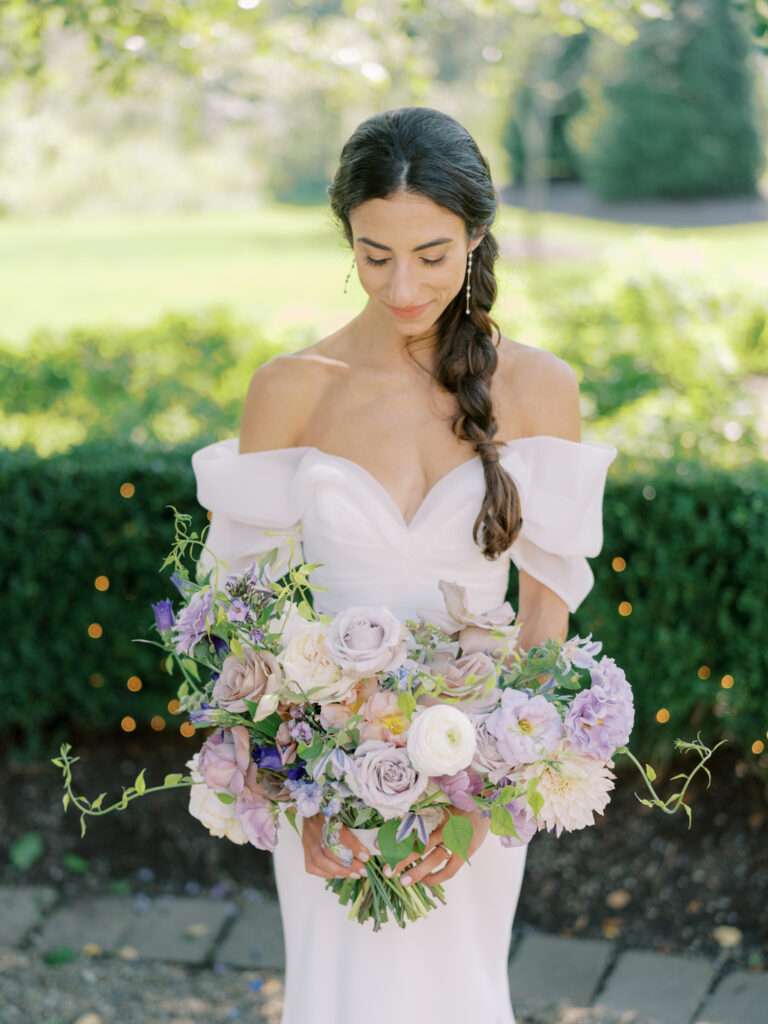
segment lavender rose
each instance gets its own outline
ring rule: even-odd
[[[237,797],[245,784],[245,775],[251,763],[251,745],[249,732],[243,725],[217,729],[205,742],[201,748],[198,769],[209,787],[217,791],[226,791]]]
[[[402,664],[406,654],[407,644],[407,634],[399,620],[384,606],[356,606],[339,612],[330,624],[327,644],[331,656],[347,676],[362,678],[379,672],[393,670]]]
[[[488,714],[470,716],[475,727],[476,741],[476,748],[471,767],[482,774],[487,775],[494,784],[500,782],[509,772],[510,766],[499,751],[497,739],[488,728]]]
[[[213,691],[213,700],[221,707],[230,712],[247,712],[246,699],[260,705],[256,720],[266,717],[274,711],[277,704],[276,694],[282,680],[282,672],[276,658],[271,652],[246,649],[243,658],[230,654],[224,661]],[[261,701],[266,696],[273,699]]]
[[[352,759],[352,764],[345,776],[345,781],[354,794],[377,811],[387,820],[400,817],[408,811],[412,803],[422,796],[429,782],[428,775],[417,771],[411,763],[405,748],[393,746],[381,740],[368,740],[360,744]]]
[[[235,803],[235,813],[249,843],[259,849],[273,851],[277,844],[277,811],[271,802],[265,798],[258,779],[258,770],[255,764],[251,762],[245,777],[245,783]]]

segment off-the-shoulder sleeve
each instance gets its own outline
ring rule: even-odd
[[[272,548],[278,548],[278,556],[268,573],[275,579],[302,559],[301,540],[301,520],[304,503],[300,467],[308,449],[299,447],[240,453],[238,438],[227,438],[196,450],[191,458],[196,481],[198,503],[212,513],[204,549],[197,562],[196,573],[199,581],[218,562],[215,580],[220,587],[228,574],[243,572],[260,555]]]
[[[548,435],[517,439],[502,456],[502,463],[515,480],[521,497],[523,524],[519,535],[508,551],[516,567],[539,580],[562,597],[571,612],[575,612],[594,584],[594,576],[587,559],[600,553],[603,543],[603,500],[607,471],[617,454],[617,448],[607,444],[575,441]]]

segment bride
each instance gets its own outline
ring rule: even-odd
[[[605,476],[617,449],[581,441],[578,380],[571,366],[552,354],[502,336],[490,315],[497,291],[494,268],[499,249],[491,229],[498,203],[487,163],[469,132],[452,118],[432,108],[406,107],[372,116],[359,125],[344,146],[329,193],[332,210],[350,247],[367,302],[359,314],[330,336],[294,354],[281,355],[255,370],[248,389],[239,436],[208,445],[192,455],[199,502],[212,513],[203,570],[215,555],[230,572],[242,571],[259,552],[279,546],[278,574],[300,558],[316,564],[317,610],[332,613],[354,604],[387,605],[399,618],[443,610],[439,579],[465,586],[470,611],[484,611],[504,602],[511,562],[518,570],[520,647],[567,635],[568,620],[595,582],[587,560],[602,548],[602,504]],[[348,867],[321,844],[323,813],[298,821],[300,837],[282,816],[273,860],[287,954],[283,1024],[515,1024],[506,969],[511,933],[528,846],[505,846],[480,814],[451,809],[470,817],[474,832],[467,863],[440,845],[441,829],[435,829],[422,856],[415,855],[395,868],[404,882],[444,883],[447,902],[402,930],[392,921],[376,932],[347,918],[348,909],[325,889],[325,879],[362,872],[365,849],[346,828],[341,836],[355,856]]]

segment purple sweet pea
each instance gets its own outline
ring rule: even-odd
[[[304,781],[287,779],[285,784],[291,793],[296,804],[297,813],[303,817],[312,817],[319,812],[322,800],[322,787],[318,783],[308,780]]]
[[[276,771],[282,770],[283,764],[279,751],[276,746],[258,745],[254,751],[254,759],[259,767]]]
[[[591,686],[577,694],[566,713],[565,722],[566,735],[572,747],[580,753],[604,761],[612,757],[618,747],[625,745],[628,740],[634,724],[634,707],[632,690],[623,670],[608,655],[604,657],[590,669],[592,682]]]
[[[156,629],[160,632],[171,629],[175,622],[175,618],[172,603],[169,599],[164,599],[151,605],[154,613]]]
[[[189,595],[194,592],[195,586],[192,581],[183,578],[175,571],[170,578],[171,583],[175,586],[184,599]]]
[[[519,797],[504,805],[512,816],[518,833],[518,837],[510,835],[500,836],[501,845],[505,847],[513,847],[525,845],[529,842],[538,829],[528,802],[525,797]]]
[[[237,597],[232,600],[226,612],[228,620],[232,622],[241,622],[246,621],[250,613],[249,607],[241,598]]]
[[[438,785],[449,798],[452,804],[462,810],[473,812],[477,810],[477,806],[471,796],[480,793],[483,787],[483,777],[471,768],[467,768],[452,775],[444,775],[433,777],[433,781]]]
[[[530,697],[516,689],[508,688],[502,692],[501,704],[487,719],[487,729],[496,739],[499,753],[512,766],[531,763],[553,752],[561,740],[563,731],[560,716],[556,708],[541,695]]]
[[[188,715],[188,719],[192,724],[201,726],[214,724],[217,710],[211,705],[206,703],[202,703],[199,709],[191,710]]]
[[[173,628],[176,635],[176,651],[181,654],[190,654],[198,642],[206,636],[208,630],[214,623],[214,617],[212,611],[212,595],[210,590],[200,590],[192,596],[187,606],[182,609]]]

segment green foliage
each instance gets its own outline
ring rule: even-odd
[[[511,178],[514,184],[523,184],[533,170],[529,165],[526,143],[526,132],[532,118],[540,127],[546,117],[549,124],[548,143],[544,178],[551,181],[574,180],[579,178],[578,159],[568,135],[568,123],[583,107],[585,100],[581,87],[581,78],[588,55],[591,37],[586,31],[562,38],[550,66],[543,79],[532,73],[523,76],[512,99],[508,119],[502,131],[504,147],[508,153]],[[530,59],[534,68],[541,59],[535,52]]]
[[[605,99],[603,118],[581,158],[583,177],[601,198],[611,200],[656,197],[686,197],[755,194],[763,160],[749,37],[742,18],[730,0],[673,0],[673,20],[648,21],[643,25],[638,39],[616,58],[615,75],[602,85]]]
[[[2,411],[13,437],[45,451],[55,436],[55,443],[83,443],[108,436],[127,437],[139,444],[180,442],[223,420],[237,422],[250,371],[282,350],[251,325],[238,321],[225,309],[217,306],[200,314],[168,313],[149,326],[130,328],[108,326],[73,329],[64,333],[44,329],[34,332],[24,352],[0,348],[0,388]]]
[[[655,473],[654,460],[696,459],[725,467],[745,464],[759,457],[760,445],[756,409],[742,386],[745,376],[768,368],[765,341],[768,331],[768,302],[741,292],[714,293],[681,277],[665,277],[651,270],[623,279],[594,281],[591,273],[577,271],[531,283],[540,303],[548,347],[569,362],[579,374],[585,416],[596,436],[616,444],[626,461],[631,457],[637,468]]]

